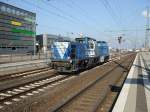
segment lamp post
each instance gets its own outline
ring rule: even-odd
[[[36,55],[36,32],[34,35],[34,55]],[[36,26],[38,26],[37,22],[35,25],[35,32],[36,30]]]
[[[119,49],[119,59],[121,59],[121,46],[122,40],[122,36],[120,36],[118,37]]]
[[[146,23],[145,36],[145,50],[149,50],[149,46],[150,48],[149,43],[150,29],[149,22],[150,24],[149,18],[150,20],[150,12],[149,7],[148,5],[146,10],[142,12],[143,15],[146,19]]]

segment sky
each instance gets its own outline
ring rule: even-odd
[[[85,36],[89,36],[96,39],[97,40],[104,40],[108,42],[111,47],[115,48],[119,46],[118,43],[117,39],[118,35],[123,37],[122,48],[127,48],[142,47],[144,42],[145,36],[145,31],[146,19],[143,14],[146,9],[146,7],[150,6],[150,0],[0,0],[2,2],[8,3],[10,4],[26,10],[31,11],[36,13],[37,30],[37,34],[43,34],[43,33],[60,35],[64,36],[68,36],[72,38],[75,38],[81,36],[78,34],[82,34]]]

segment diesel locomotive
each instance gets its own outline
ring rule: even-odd
[[[77,72],[83,69],[95,66],[101,63],[105,62],[109,60],[109,48],[107,42],[103,41],[96,41],[95,39],[88,37],[83,37],[81,38],[77,38],[76,37],[75,42],[66,41],[64,42],[54,42],[51,48],[52,53],[51,62],[51,66],[58,72],[66,72],[70,73],[73,72]]]

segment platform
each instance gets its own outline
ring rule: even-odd
[[[150,112],[150,52],[139,52],[136,57],[134,61],[133,66],[132,66],[125,82],[118,98],[112,111],[115,112]]]
[[[50,63],[50,60],[49,59],[45,59],[43,60],[39,60],[25,61],[20,62],[8,63],[0,64],[0,75],[2,75],[14,73],[21,72],[29,70],[31,70],[39,68],[48,67],[48,63]]]

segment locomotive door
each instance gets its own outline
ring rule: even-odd
[[[77,63],[76,54],[77,54],[76,47],[76,45],[71,45],[71,57],[70,55],[72,62],[72,69],[76,70],[77,66],[76,67]]]
[[[72,61],[76,59],[76,46],[75,45],[71,45],[71,56],[70,56],[72,60]]]

